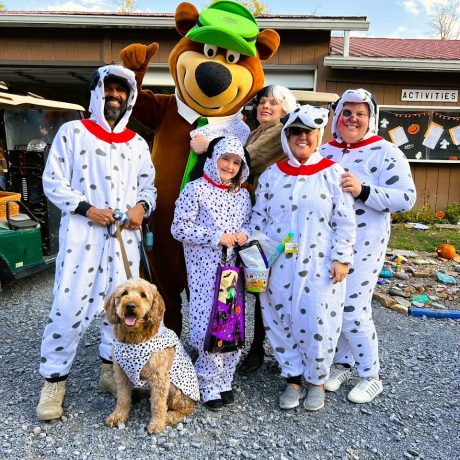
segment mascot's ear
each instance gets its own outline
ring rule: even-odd
[[[196,25],[199,16],[199,12],[193,4],[186,2],[182,2],[177,6],[175,13],[175,18],[176,30],[180,35],[185,36],[190,29]]]
[[[266,60],[272,57],[275,52],[277,51],[280,44],[280,38],[277,32],[271,29],[266,29],[259,33],[257,39],[256,46],[259,56],[261,60]]]

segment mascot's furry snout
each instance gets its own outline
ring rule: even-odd
[[[226,66],[216,62],[203,62],[197,66],[195,73],[196,82],[203,93],[209,97],[214,97],[224,92],[232,83],[232,74]]]

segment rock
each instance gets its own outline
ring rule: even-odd
[[[383,306],[388,307],[392,305],[396,304],[396,301],[391,297],[385,294],[380,293],[378,292],[374,292],[373,295],[373,299],[374,299],[381,303]]]

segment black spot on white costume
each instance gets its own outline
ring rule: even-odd
[[[152,354],[163,350],[170,347],[175,347],[175,353],[170,375],[170,381],[187,396],[195,401],[199,401],[199,392],[196,374],[191,360],[175,332],[167,328],[162,324],[157,335],[147,342],[136,344],[127,344],[119,342],[115,339],[113,345],[114,358],[124,371],[135,387],[149,388],[148,382],[140,379],[140,374],[143,368]]]

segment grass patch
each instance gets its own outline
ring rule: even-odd
[[[439,244],[446,242],[448,242],[456,248],[458,254],[460,251],[460,229],[447,229],[431,227],[427,230],[418,230],[411,228],[406,228],[402,226],[396,226],[392,225],[391,234],[389,245],[390,248],[395,249],[413,250],[423,252],[435,252]]]

